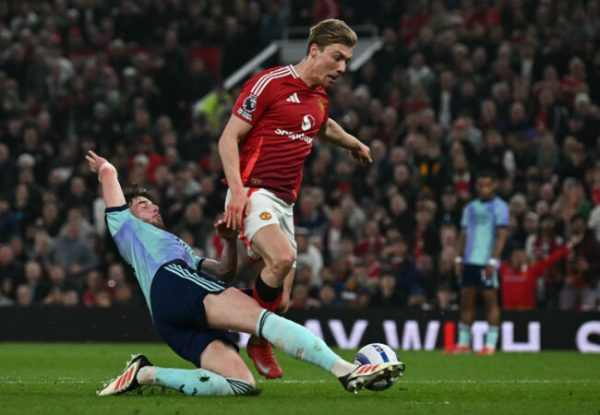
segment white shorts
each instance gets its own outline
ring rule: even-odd
[[[247,247],[248,256],[254,260],[259,260],[261,256],[252,250],[252,240],[255,234],[262,228],[268,225],[277,224],[287,237],[295,253],[297,249],[295,237],[293,215],[293,204],[286,203],[269,190],[252,188],[248,189],[251,193],[249,197],[250,201],[250,212],[244,218],[240,233],[239,238]],[[231,192],[228,190],[225,201],[226,207],[231,197]]]

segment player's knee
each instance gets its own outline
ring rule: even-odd
[[[283,281],[283,280],[291,269],[296,258],[293,252],[289,252],[282,255],[280,255],[273,260],[271,265],[273,273],[279,278]]]

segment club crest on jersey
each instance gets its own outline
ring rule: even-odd
[[[272,216],[270,212],[264,211],[262,212],[261,212],[259,216],[261,219],[266,221],[267,220],[271,219]]]
[[[257,98],[256,96],[252,94],[245,98],[245,99],[243,103],[243,109],[247,112],[249,113],[254,112],[257,106]]]
[[[315,120],[313,116],[309,114],[305,114],[302,120],[301,127],[302,131],[307,131],[311,129],[315,126]]]

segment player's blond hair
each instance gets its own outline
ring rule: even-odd
[[[326,19],[311,27],[307,47],[307,52],[309,51],[312,44],[316,44],[319,49],[322,50],[329,45],[338,43],[352,48],[356,46],[358,40],[355,32],[343,21],[336,19]]]

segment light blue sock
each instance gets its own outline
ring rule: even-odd
[[[156,373],[153,385],[157,385],[180,391],[186,395],[197,396],[245,395],[254,393],[255,389],[252,385],[242,380],[227,378],[213,372],[202,369],[189,370],[181,369],[156,367]]]
[[[497,344],[499,336],[499,327],[497,326],[488,326],[488,329],[486,335],[486,344],[485,342],[486,347],[496,349]]]
[[[471,341],[471,326],[463,323],[459,323],[458,326],[459,335],[458,338],[458,345],[463,346],[469,346]]]
[[[352,371],[356,366],[344,361],[327,346],[324,341],[302,326],[268,311],[263,310],[259,318],[257,325],[257,332],[259,336],[265,339],[275,346],[294,358],[312,363],[330,372],[336,376],[342,376]]]

